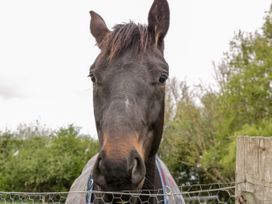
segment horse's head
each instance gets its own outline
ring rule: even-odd
[[[168,30],[169,24],[169,8],[166,0],[155,0],[149,12],[148,21],[148,26],[138,25],[132,23],[116,25],[111,32],[108,28],[103,19],[96,12],[91,11],[91,22],[90,27],[92,35],[94,36],[101,51],[90,69],[90,76],[93,82],[93,95],[94,111],[99,140],[101,148],[93,173],[94,181],[102,190],[127,190],[140,189],[144,183],[146,172],[146,161],[155,155],[158,149],[162,135],[164,114],[164,108],[165,82],[168,76],[168,66],[163,56],[164,38]]]

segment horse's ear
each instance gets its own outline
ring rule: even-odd
[[[167,0],[154,0],[154,1],[151,8],[149,12],[148,19],[148,29],[154,39],[155,44],[160,48],[163,49],[163,40],[165,36],[167,33],[169,27],[170,15],[169,6]]]
[[[91,18],[90,27],[91,34],[93,35],[96,40],[99,47],[101,48],[101,43],[106,35],[111,31],[107,28],[105,22],[101,16],[93,11],[90,11]]]

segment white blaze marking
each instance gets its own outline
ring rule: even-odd
[[[127,97],[125,101],[126,109],[130,108],[129,107],[129,103],[130,105],[129,100]]]

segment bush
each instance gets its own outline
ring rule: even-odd
[[[98,145],[97,141],[88,136],[80,135],[79,133],[79,129],[71,125],[66,128],[60,128],[59,130],[50,132],[45,135],[41,134],[44,131],[36,131],[38,129],[26,127],[28,131],[19,131],[16,133],[5,132],[0,134],[0,190],[5,191],[67,191],[76,177],[80,174],[84,166],[87,162],[98,150]],[[22,132],[27,133],[22,136]],[[35,130],[34,132],[28,130]]]

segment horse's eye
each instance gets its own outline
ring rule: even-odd
[[[89,76],[91,79],[94,84],[96,81],[96,79],[93,73],[90,73]]]
[[[168,75],[167,73],[164,73],[160,76],[159,81],[159,82],[163,84],[164,82],[165,84],[166,79],[167,81]]]

